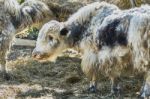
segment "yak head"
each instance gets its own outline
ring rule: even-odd
[[[44,25],[43,26],[39,32],[38,38],[37,39],[36,46],[33,51],[32,53],[32,57],[36,60],[41,61],[39,62],[51,61],[55,61],[60,54],[67,48],[68,48],[67,40],[67,36],[69,32],[68,31],[65,27],[64,29],[65,26],[63,22],[60,22],[53,20],[49,22]]]

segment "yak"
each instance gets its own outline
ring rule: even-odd
[[[47,18],[51,16],[52,14],[50,10],[47,5],[40,1],[30,0],[26,0],[21,4],[20,4],[15,0],[0,0],[0,61],[1,71],[4,76],[7,74],[7,69],[6,65],[7,57],[7,53],[8,53],[13,40],[16,34],[17,33],[21,31],[26,28],[26,27],[30,25],[30,26],[34,24],[39,23],[45,18]]]
[[[117,6],[103,2],[95,2],[81,8],[75,13],[65,22],[59,22],[55,20],[52,20],[44,25],[41,29],[38,36],[35,49],[33,51],[32,55],[34,59],[41,62],[50,61],[55,61],[60,53],[69,48],[71,48],[80,51],[82,54],[82,58],[81,67],[83,71],[90,81],[90,85],[89,89],[92,93],[96,91],[96,86],[100,73],[104,76],[108,76],[112,83],[111,89],[111,93],[115,94],[118,93],[122,93],[121,85],[119,80],[119,76],[130,71],[138,70],[140,72],[144,72],[145,76],[147,76],[145,80],[145,84],[142,88],[141,95],[142,97],[146,97],[150,96],[149,68],[150,66],[150,9],[150,5],[143,5],[140,7],[134,8],[127,10],[120,10]]]

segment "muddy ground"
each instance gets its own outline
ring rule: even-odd
[[[88,79],[84,75],[81,70],[80,62],[81,62],[80,58],[76,57],[69,58],[67,53],[66,55],[57,59],[56,63],[54,63],[49,62],[45,63],[40,63],[33,60],[32,60],[31,56],[32,48],[20,47],[13,47],[11,52],[9,56],[8,66],[9,70],[9,75],[11,75],[10,79],[6,80],[1,77],[0,80],[0,99],[102,99],[100,98],[107,99],[116,99],[116,97],[103,97],[109,94],[110,90],[110,82],[107,78],[103,78],[99,81],[98,86],[98,91],[95,93],[90,93],[87,91],[89,83]],[[123,84],[124,92],[125,99],[137,99],[137,94],[140,88],[141,82],[142,81],[140,77],[124,77],[122,80]]]

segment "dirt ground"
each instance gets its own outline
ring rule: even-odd
[[[110,90],[110,82],[107,77],[101,78],[98,84],[98,91],[95,93],[90,93],[87,91],[89,83],[88,79],[84,75],[81,70],[81,66],[80,65],[81,59],[77,57],[68,57],[68,55],[58,58],[58,59],[55,64],[50,62],[44,63],[40,63],[33,60],[32,60],[31,56],[32,48],[26,48],[14,47],[11,52],[9,56],[9,60],[8,64],[9,72],[11,76],[10,80],[6,80],[2,78],[0,78],[0,99],[103,99],[118,99],[115,97],[103,97],[109,94]],[[123,84],[124,92],[125,99],[137,99],[137,94],[139,90],[141,85],[141,81],[142,81],[140,77],[127,77],[129,78],[124,77],[122,80]]]

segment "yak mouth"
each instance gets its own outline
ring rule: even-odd
[[[32,55],[33,59],[38,60],[44,60],[48,59],[51,55],[52,54],[45,53],[43,54],[38,54],[34,56],[35,55]]]
[[[33,59],[37,61],[42,63],[47,62],[56,62],[57,56],[56,56],[53,54],[45,54],[41,55],[37,55],[40,57],[33,57]]]

